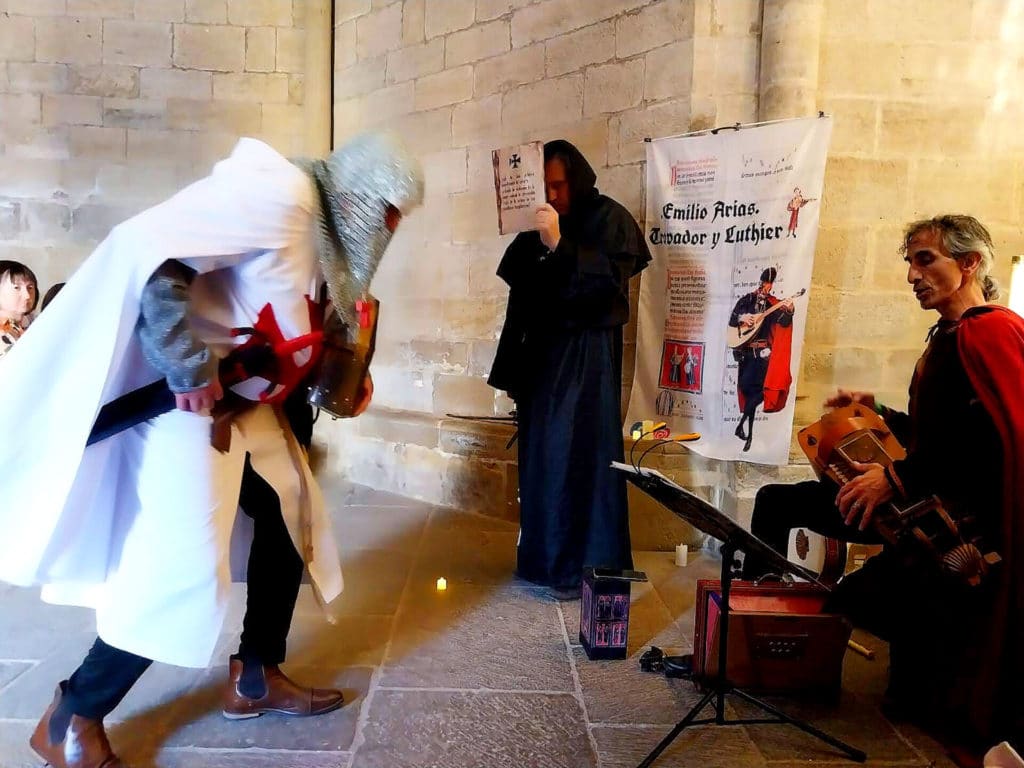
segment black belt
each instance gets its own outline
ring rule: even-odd
[[[758,353],[762,350],[771,348],[767,341],[761,340],[751,342],[739,348],[738,350],[742,355],[747,356],[759,357]]]

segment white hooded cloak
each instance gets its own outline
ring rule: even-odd
[[[339,559],[321,496],[301,451],[269,405],[258,405],[234,421],[230,451],[222,454],[210,447],[210,417],[173,410],[88,448],[84,445],[101,405],[161,376],[144,361],[136,332],[141,292],[151,274],[166,260],[178,259],[199,273],[192,285],[190,310],[196,331],[221,356],[242,339],[230,339],[229,328],[254,325],[260,309],[269,302],[286,339],[310,332],[306,296],[317,296],[320,279],[313,238],[319,207],[311,178],[268,146],[247,138],[207,177],[113,229],[9,354],[0,358],[0,378],[5,392],[0,411],[0,579],[20,586],[43,585],[44,600],[94,607],[100,636],[109,644],[144,657],[181,666],[208,666],[226,613],[232,559],[244,567],[251,533],[250,519],[236,512],[246,453],[256,471],[278,492],[286,525],[323,600],[332,601],[343,589]],[[262,385],[258,381],[235,391],[254,400]]]

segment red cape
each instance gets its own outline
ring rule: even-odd
[[[988,628],[979,626],[979,635],[985,643],[985,664],[975,679],[972,691],[959,692],[974,704],[971,715],[978,733],[990,733],[995,738],[1024,738],[1024,701],[1021,697],[1021,686],[1024,681],[1024,319],[1003,306],[988,305],[965,315],[958,326],[958,343],[960,356],[971,383],[1000,434],[1003,449],[1004,505],[1001,525],[1002,539],[996,548],[1003,560],[998,573],[998,592]]]
[[[764,383],[764,398],[763,409],[765,413],[772,413],[780,411],[785,407],[792,382],[791,365],[792,331],[792,324],[783,327],[777,320],[773,323],[769,338],[772,351]]]

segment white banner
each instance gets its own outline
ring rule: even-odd
[[[666,420],[672,432],[700,432],[703,439],[686,445],[694,451],[713,458],[783,465],[788,463],[795,399],[795,379],[799,370],[828,144],[832,125],[831,118],[807,118],[648,142],[647,147],[647,238],[654,257],[641,282],[636,367],[626,426],[645,420]]]

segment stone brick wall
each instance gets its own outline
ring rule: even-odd
[[[1024,252],[1019,213],[1024,202],[1022,14],[1015,0],[488,0],[335,0],[334,109],[336,142],[362,130],[389,126],[400,133],[424,160],[428,185],[426,205],[404,222],[373,286],[384,305],[374,373],[377,389],[374,407],[363,419],[319,426],[316,438],[328,472],[433,501],[514,517],[516,476],[506,428],[449,420],[445,413],[504,414],[512,404],[485,386],[507,293],[493,271],[510,238],[497,237],[490,164],[490,149],[527,140],[566,138],[580,146],[598,172],[600,188],[643,216],[644,137],[826,111],[835,121],[797,403],[797,426],[816,419],[825,394],[839,384],[877,389],[892,404],[904,403],[907,380],[930,320],[912,301],[896,251],[902,222],[943,210],[970,211],[992,227],[999,256],[998,276],[1008,283],[1009,256]],[[324,0],[3,0],[0,11],[0,254],[32,264],[44,287],[67,276],[111,225],[203,174],[242,134],[263,137],[288,154],[311,147],[304,94],[325,84],[307,73],[307,8]],[[745,519],[756,487],[773,479],[791,480],[809,475],[799,456],[784,470],[663,455],[655,463]],[[662,513],[634,514],[634,534],[643,546],[682,540]],[[631,379],[635,326],[627,327],[624,398]]]
[[[802,367],[798,381],[796,429],[819,418],[824,398],[839,386],[874,391],[888,404],[905,408],[910,376],[936,314],[921,312],[906,281],[906,269],[898,252],[903,226],[909,221],[946,212],[972,213],[991,229],[997,252],[996,276],[1008,292],[1011,257],[1024,252],[1020,212],[1024,197],[1024,142],[1019,127],[1024,111],[1019,46],[1024,30],[1024,15],[1015,3],[996,0],[891,3],[884,0],[765,0],[763,47],[791,35],[794,54],[777,56],[770,78],[762,61],[761,119],[789,116],[780,106],[802,104],[805,114],[819,108],[834,117],[834,129],[827,168]],[[776,471],[739,464],[735,492],[738,517],[747,519],[757,487],[775,477],[785,481],[812,476],[794,440],[790,467]],[[810,46],[818,54],[801,62],[799,54]]]
[[[423,158],[427,173],[427,204],[403,223],[373,286],[383,305],[374,374],[376,385],[374,416],[320,431],[330,443],[329,465],[365,482],[434,501],[468,505],[503,516],[515,494],[514,452],[503,449],[507,432],[444,419],[445,413],[505,414],[513,404],[485,385],[508,292],[493,272],[511,237],[498,237],[490,150],[529,140],[569,139],[579,146],[597,171],[599,188],[642,217],[644,138],[756,118],[760,3],[756,0],[589,0],[409,0],[390,2],[343,0],[337,3],[335,95],[336,141],[361,130],[386,126],[398,131]],[[628,327],[624,399],[632,379],[634,325]]]
[[[386,3],[363,1],[337,3],[335,139],[384,125],[398,131],[424,157],[428,182],[426,206],[404,223],[373,287],[384,304],[375,370],[375,416],[321,431],[329,444],[329,466],[369,484],[444,503],[466,505],[503,516],[515,513],[515,455],[492,437],[495,428],[444,420],[445,413],[504,414],[513,405],[485,384],[504,310],[506,288],[493,274],[510,237],[497,237],[490,150],[526,140],[567,138],[578,145],[597,170],[599,187],[643,219],[644,138],[758,119],[760,1],[756,0],[622,0],[572,1],[414,0]],[[734,506],[735,468],[718,463],[657,453],[650,460],[720,503]],[[642,498],[632,497],[634,538],[643,546],[669,545],[693,537],[662,513],[646,510]],[[623,403],[627,399],[633,371],[635,324],[626,327]],[[451,429],[464,438],[459,443],[444,437]],[[489,493],[463,493],[465,488],[486,488]]]
[[[495,462],[513,479],[511,454],[475,453],[467,442],[457,451],[440,437],[445,412],[502,413],[511,405],[484,385],[504,307],[505,288],[492,274],[508,239],[496,236],[489,150],[526,139],[568,138],[580,146],[598,171],[599,186],[640,217],[643,211],[644,139],[737,122],[805,115],[824,109],[835,121],[797,403],[797,426],[816,420],[825,395],[839,385],[877,389],[888,402],[903,405],[908,377],[932,318],[915,308],[897,252],[900,226],[910,219],[949,209],[972,212],[992,227],[1000,257],[997,273],[1007,283],[1009,257],[1024,250],[1019,214],[1024,197],[1021,120],[1020,9],[1011,0],[918,0],[893,4],[887,0],[445,0],[345,0],[337,3],[335,138],[384,124],[400,132],[424,158],[428,175],[427,205],[405,223],[374,287],[384,302],[374,418],[325,430],[332,449],[330,465],[366,482],[447,503],[456,503],[455,489],[478,470],[502,515],[511,489],[499,489]],[[797,480],[811,475],[800,454],[793,453],[793,466],[780,469],[659,456],[659,466],[694,485],[745,521],[755,492],[764,482]],[[649,541],[669,538],[634,515],[634,533]],[[627,346],[624,391],[632,376],[632,346]],[[379,420],[398,426],[384,434]],[[446,480],[449,466],[462,481]]]
[[[408,0],[398,3],[347,0],[336,3],[335,141],[358,131],[386,126],[405,136],[427,167],[427,205],[403,223],[374,287],[386,304],[382,317],[382,343],[375,371],[379,406],[442,416],[446,412],[503,413],[511,406],[483,383],[502,318],[507,290],[494,276],[499,257],[512,238],[498,238],[490,153],[495,147],[529,139],[569,138],[580,146],[598,172],[600,187],[640,217],[642,211],[644,136],[690,130],[691,59],[694,46],[708,52],[712,62],[694,76],[702,83],[694,120],[700,124],[756,118],[757,48],[758,1],[738,0],[723,3],[635,0],[609,2],[457,0]]]
[[[1024,76],[1018,49],[1024,32],[1024,15],[1016,3],[993,0],[892,3],[883,0],[829,1],[824,6],[817,90],[818,106],[835,117],[809,311],[798,422],[814,421],[824,394],[838,384],[879,390],[887,401],[903,407],[910,374],[935,314],[920,311],[906,282],[906,269],[898,253],[902,224],[942,212],[965,212],[976,216],[992,230],[997,254],[996,276],[1008,291],[1011,256],[1024,252],[1021,212],[1024,201],[1024,100],[1020,97]]]
[[[303,150],[304,0],[5,0],[0,5],[0,255],[28,263],[38,274],[42,290],[67,277],[113,225],[205,174],[214,162],[229,153],[239,135],[255,136],[290,154]]]

